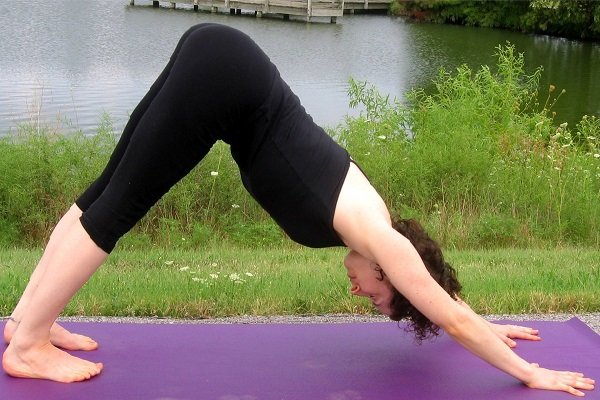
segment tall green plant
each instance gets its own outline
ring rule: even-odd
[[[600,121],[595,116],[586,116],[575,126],[554,124],[552,105],[563,93],[550,86],[545,104],[537,104],[541,69],[527,76],[523,70],[523,56],[515,53],[511,45],[497,48],[497,65],[473,71],[464,65],[453,72],[441,71],[435,80],[432,94],[418,89],[410,93],[404,103],[381,94],[366,82],[351,81],[349,86],[350,104],[363,110],[359,116],[350,118],[330,132],[353,156],[385,199],[394,214],[421,219],[444,244],[459,247],[490,247],[558,243],[600,245]],[[110,121],[105,118],[95,136],[85,136],[80,133],[67,136],[51,131],[22,126],[16,135],[0,138],[0,246],[41,245],[62,213],[102,170],[115,144]],[[240,182],[238,169],[225,144],[217,143],[207,157],[167,194],[123,241],[121,246],[144,247],[156,244],[179,248],[199,247],[217,241],[230,241],[241,245],[262,246],[289,244],[281,230],[247,193]]]
[[[86,137],[80,132],[66,136],[46,128],[28,125],[21,125],[15,134],[0,138],[0,170],[3,176],[0,180],[0,213],[3,221],[0,225],[0,243],[9,244],[29,244],[38,242],[45,238],[58,219],[86,186],[98,174],[114,146],[111,120],[105,115],[95,136]]]
[[[541,68],[530,75],[524,73],[524,56],[515,52],[512,45],[497,48],[497,67],[493,70],[486,66],[475,72],[464,65],[452,73],[442,70],[436,80],[434,94],[417,89],[408,95],[408,104],[404,105],[382,96],[365,84],[350,83],[352,103],[361,103],[367,110],[358,118],[350,120],[342,130],[344,142],[370,175],[396,213],[422,218],[445,243],[458,246],[499,246],[565,242],[597,244],[600,213],[600,164],[597,150],[600,133],[597,117],[586,117],[571,131],[566,125],[554,126],[551,111],[553,88],[549,91],[549,100],[543,106],[536,103]],[[362,155],[374,153],[376,140],[386,136],[386,149],[369,158]],[[379,178],[383,164],[389,173],[385,178]],[[393,134],[381,135],[384,130]],[[391,125],[396,129],[382,128]]]

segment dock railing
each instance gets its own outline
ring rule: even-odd
[[[380,10],[388,8],[391,0],[179,0],[175,1],[139,0],[130,0],[130,5],[134,6],[136,2],[152,2],[154,7],[159,7],[161,3],[169,3],[172,8],[176,8],[178,4],[185,4],[193,7],[196,11],[201,8],[216,12],[220,10],[228,10],[232,14],[241,14],[242,10],[255,12],[257,18],[267,14],[283,15],[284,19],[288,19],[290,15],[305,17],[308,22],[314,17],[329,17],[332,23],[336,23],[336,18],[343,16],[344,12],[352,12],[355,10]]]

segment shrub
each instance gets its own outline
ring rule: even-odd
[[[381,94],[366,82],[349,81],[350,106],[364,108],[359,116],[347,119],[329,133],[344,146],[367,174],[394,214],[420,219],[443,244],[456,247],[547,245],[557,243],[600,245],[600,123],[597,117],[587,115],[574,127],[554,124],[552,106],[564,92],[556,94],[553,86],[548,89],[548,99],[543,105],[537,103],[541,68],[530,75],[524,74],[524,55],[516,54],[512,45],[497,48],[497,65],[495,69],[485,66],[474,72],[464,65],[453,72],[439,71],[432,94],[418,89],[409,93],[405,103]],[[110,119],[104,117],[95,136],[85,136],[81,133],[65,136],[52,131],[22,126],[17,133],[0,139],[0,205],[0,246],[42,244],[56,221],[84,188],[100,173],[115,145]],[[130,247],[161,245],[184,248],[196,247],[223,240],[250,246],[270,246],[290,243],[280,229],[242,187],[236,165],[224,143],[217,143],[204,160],[166,194],[121,244]]]

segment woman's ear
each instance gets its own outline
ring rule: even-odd
[[[360,286],[354,283],[353,283],[350,289],[350,293],[353,295],[358,295],[359,292],[360,294]]]

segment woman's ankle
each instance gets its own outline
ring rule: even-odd
[[[8,344],[11,342],[12,337],[18,326],[19,322],[16,318],[15,318],[11,316],[6,320],[3,332],[4,341]]]

